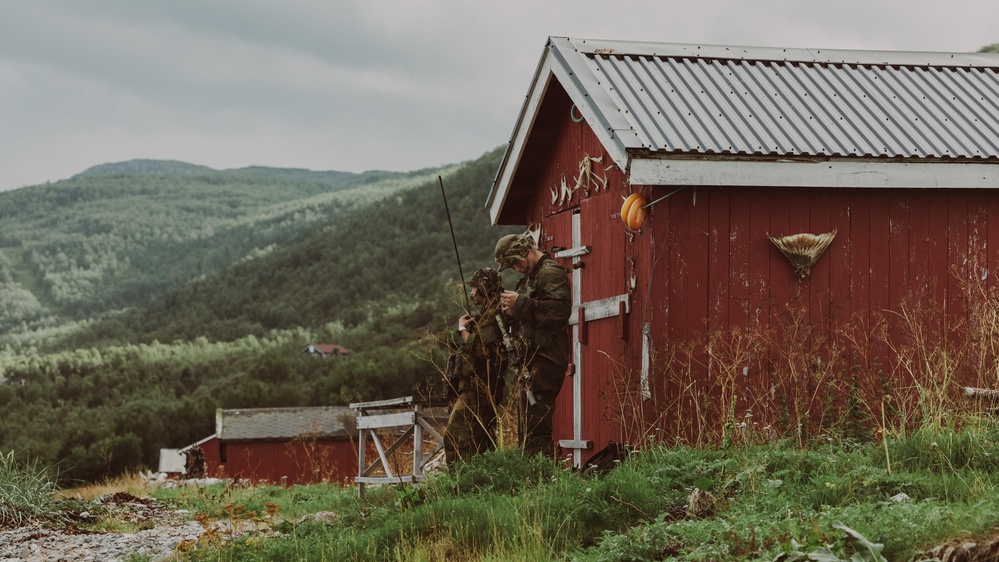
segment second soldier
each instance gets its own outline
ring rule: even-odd
[[[502,281],[498,272],[490,267],[475,272],[468,284],[471,288],[471,300],[481,309],[478,315],[465,314],[458,321],[458,334],[457,347],[450,362],[451,368],[447,381],[455,396],[445,433],[445,454],[448,465],[494,448],[496,443],[495,430],[498,406],[503,396],[504,375],[508,364],[508,351],[505,346],[503,321],[499,311],[499,297],[503,290]]]

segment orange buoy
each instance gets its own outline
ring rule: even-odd
[[[623,221],[627,224],[627,218],[630,208],[635,201],[641,197],[641,193],[632,193],[625,199],[622,205],[621,210],[621,217]]]
[[[646,204],[646,199],[639,193],[633,193],[626,198],[622,206],[621,213],[621,218],[626,227],[634,231],[640,230],[647,216],[647,209],[644,208]]]
[[[644,198],[641,198],[633,204],[629,211],[627,226],[630,230],[636,231],[640,229],[643,225],[647,216],[647,210],[644,206],[646,202]]]

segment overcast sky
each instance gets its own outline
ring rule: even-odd
[[[64,179],[97,164],[142,158],[178,160],[223,169],[255,165],[359,172],[372,169],[404,171],[474,159],[508,140],[548,36],[751,46],[970,52],[999,41],[999,1],[942,2],[889,0],[701,0],[697,2],[657,0],[449,0],[0,0],[0,190]]]

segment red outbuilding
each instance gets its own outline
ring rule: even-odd
[[[800,439],[856,421],[868,427],[886,423],[930,390],[945,393],[964,385],[995,388],[999,383],[989,317],[999,260],[999,55],[760,48],[552,38],[546,45],[486,205],[495,224],[525,226],[571,273],[575,312],[571,321],[573,366],[557,402],[556,437],[577,466],[611,442],[640,446],[647,440],[701,443],[738,439],[789,437]]]
[[[277,484],[302,484],[320,482],[353,483],[357,465],[355,414],[348,406],[338,407],[262,408],[254,409],[218,409],[216,415],[216,433],[179,451],[188,457],[187,478],[202,477],[230,478]]]

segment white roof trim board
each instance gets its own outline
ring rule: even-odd
[[[998,187],[999,179],[999,55],[982,53],[937,53],[764,48],[589,40],[552,37],[548,42],[488,202],[494,221],[502,207],[542,98],[553,76],[558,80],[618,166],[631,174],[632,184],[704,183],[700,185],[790,185],[868,187]],[[788,160],[826,164],[844,159],[863,172],[859,184],[838,176],[843,166],[833,167],[808,183],[795,183],[757,163]],[[791,176],[812,177],[822,166],[815,165],[813,171],[799,171]],[[684,173],[676,173],[676,160],[683,160]],[[690,171],[707,161],[709,170]]]

